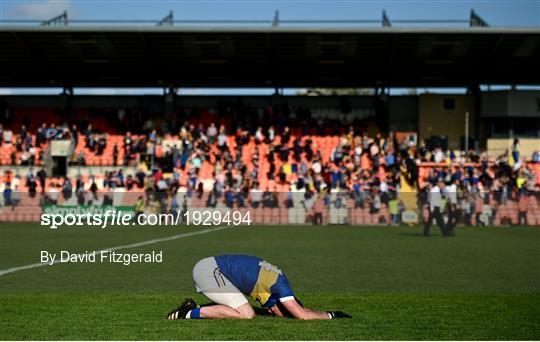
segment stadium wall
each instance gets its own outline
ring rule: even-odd
[[[540,91],[509,90],[511,91],[495,91],[482,93],[481,98],[482,105],[481,116],[483,118],[506,117],[529,118],[540,118]]]
[[[450,95],[442,94],[424,94],[419,96],[418,126],[419,140],[428,139],[433,136],[448,136],[448,147],[454,149],[460,148],[460,143],[465,131],[465,120],[466,112],[469,112],[469,132],[473,137],[476,127],[476,119],[475,100],[473,95],[462,95],[454,94]]]
[[[503,154],[507,151],[511,151],[514,140],[514,138],[493,138],[487,140],[487,150],[489,155],[496,157]],[[520,146],[520,153],[526,156],[530,156],[536,151],[540,151],[540,138],[519,138]]]

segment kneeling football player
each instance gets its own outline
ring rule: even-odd
[[[255,312],[247,300],[246,295],[257,301],[272,314],[279,317],[288,316],[303,320],[348,318],[352,317],[340,311],[321,312],[305,308],[294,295],[286,277],[279,268],[257,257],[242,255],[221,255],[200,260],[193,268],[193,276],[197,291],[202,293],[215,304],[199,307],[192,299],[188,298],[177,308],[168,314],[167,319],[227,319],[250,319],[255,317]]]

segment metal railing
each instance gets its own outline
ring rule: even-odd
[[[315,19],[281,19],[279,15],[279,11],[276,11],[272,19],[237,20],[222,19],[175,19],[173,11],[171,11],[163,18],[159,20],[143,19],[131,19],[127,20],[113,19],[69,19],[67,11],[48,20],[16,19],[5,19],[0,21],[0,26],[17,25],[65,26],[96,26],[100,25],[123,26],[207,26],[243,26],[274,27],[285,26],[290,27],[305,26],[309,27],[332,26],[349,26],[379,25],[383,27],[391,27],[395,25],[411,26],[418,25],[460,25],[466,25],[470,27],[484,27],[489,26],[486,21],[479,16],[474,10],[471,10],[470,15],[468,19],[398,19],[392,20],[384,9],[381,18],[377,19],[323,19],[319,20]]]

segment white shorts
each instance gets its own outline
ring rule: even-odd
[[[214,257],[208,257],[197,262],[193,269],[193,277],[197,292],[201,292],[209,299],[215,303],[225,305],[235,309],[249,301],[246,298],[237,287],[232,284],[224,275],[222,275]]]

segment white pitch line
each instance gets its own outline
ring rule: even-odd
[[[212,228],[186,233],[174,235],[169,237],[144,241],[137,243],[126,245],[113,247],[100,250],[94,252],[100,255],[106,252],[134,248],[162,242],[169,241],[192,236],[204,234],[221,230],[232,227],[233,226],[222,226],[220,227]],[[3,270],[0,270],[0,276],[1,276],[23,270],[53,265],[61,262],[59,260],[55,260],[52,264],[50,262],[44,263],[37,263],[16,267],[11,268]]]

